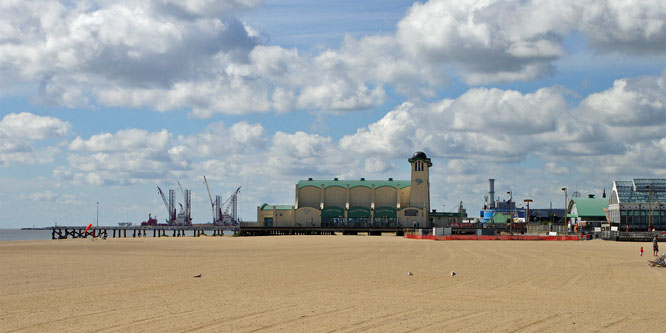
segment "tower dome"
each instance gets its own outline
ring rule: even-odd
[[[432,166],[431,159],[427,157],[427,155],[422,151],[418,151],[413,154],[412,158],[407,159],[410,163],[414,163],[416,160],[420,160],[425,161],[425,162],[430,168]]]
[[[427,157],[425,153],[421,151],[418,151],[414,153],[412,158],[415,159],[427,159]]]

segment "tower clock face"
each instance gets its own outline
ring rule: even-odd
[[[416,177],[415,182],[419,185],[423,183],[422,179],[418,178],[417,179]]]

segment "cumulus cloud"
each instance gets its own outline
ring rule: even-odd
[[[71,128],[71,124],[54,117],[36,115],[31,113],[24,112],[20,113],[10,113],[4,116],[0,124],[0,138],[6,139],[31,140],[42,140],[47,138],[62,137],[66,135]]]
[[[591,46],[599,50],[635,54],[649,53],[663,54],[666,50],[666,7],[660,0],[648,1],[635,4],[617,0],[577,1],[457,1],[432,0],[425,3],[417,3],[412,6],[405,17],[399,22],[396,35],[402,47],[414,58],[430,63],[457,63],[463,65],[462,74],[464,81],[474,85],[490,82],[502,82],[534,79],[553,71],[553,60],[565,55],[563,41],[574,31],[581,31],[589,38]]]
[[[121,130],[114,134],[106,133],[94,135],[87,140],[85,140],[80,137],[75,138],[69,146],[70,150],[80,151],[101,152],[128,151],[144,151],[148,152],[164,150],[168,145],[170,140],[171,134],[165,130],[158,132],[150,133],[144,130],[136,129],[128,129],[126,130]]]
[[[129,184],[152,179],[160,179],[180,170],[187,170],[190,166],[190,161],[178,158],[179,156],[171,151],[174,141],[172,134],[165,130],[151,133],[140,129],[119,130],[115,133],[105,133],[93,135],[88,140],[78,137],[70,143],[69,148],[73,153],[68,156],[68,161],[73,171],[60,168],[55,172],[57,176],[97,185],[104,184]]]
[[[285,112],[297,109],[343,111],[371,108],[386,101],[386,85],[403,95],[433,97],[439,86],[447,81],[449,75],[458,75],[470,85],[535,79],[554,71],[554,61],[565,55],[564,40],[574,31],[582,32],[596,51],[638,55],[663,55],[666,51],[666,8],[662,1],[655,0],[632,4],[617,0],[575,1],[453,1],[434,0],[413,4],[397,25],[395,33],[371,35],[358,39],[346,37],[339,49],[325,49],[317,54],[301,54],[296,50],[267,44],[267,38],[237,18],[243,11],[259,6],[258,1],[215,1],[203,0],[183,2],[166,0],[61,2],[31,0],[3,2],[0,7],[0,78],[34,86],[38,100],[43,103],[88,108],[97,104],[126,107],[145,107],[161,111],[190,109],[195,117],[209,117],[217,113],[234,114],[275,111]]]
[[[533,93],[525,94],[510,90],[474,88],[454,99],[446,99],[432,103],[406,103],[389,112],[380,120],[340,139],[340,145],[344,150],[371,156],[405,156],[416,150],[426,150],[438,157],[457,159],[474,159],[493,162],[516,162],[525,160],[531,153],[547,160],[557,156],[598,156],[615,155],[619,158],[647,143],[664,138],[663,123],[666,112],[666,94],[664,90],[665,72],[660,75],[618,80],[610,89],[588,96],[577,106],[571,106],[566,103],[563,89],[555,88],[542,88]]]
[[[23,112],[21,113],[10,113],[4,116],[0,123],[0,166],[5,166],[16,163],[25,164],[41,164],[51,162],[55,153],[60,150],[54,146],[41,147],[36,145],[40,142],[48,139],[59,138],[66,136],[71,128],[71,124],[54,117],[36,115],[31,113]]]
[[[140,129],[130,129],[120,130],[114,133],[100,133],[87,138],[77,137],[69,143],[68,148],[71,153],[67,156],[70,168],[60,167],[53,173],[58,177],[84,183],[99,185],[124,185],[179,177],[201,168],[201,164],[222,157],[228,158],[264,149],[266,145],[265,129],[260,125],[240,121],[227,128],[222,122],[209,124],[200,134],[176,137],[167,130],[152,132]]]
[[[52,202],[60,204],[69,205],[82,203],[75,195],[69,194],[64,194],[53,192],[49,190],[46,190],[41,192],[23,193],[19,195],[20,198],[29,200],[33,202]]]
[[[663,127],[666,123],[666,70],[657,77],[647,76],[628,79],[619,79],[615,81],[612,88],[602,92],[593,94],[587,97],[580,107],[589,120],[597,119],[601,116],[606,117],[605,122],[614,127],[639,126],[656,126]]]

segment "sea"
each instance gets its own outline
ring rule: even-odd
[[[51,230],[32,230],[10,229],[0,229],[0,241],[11,241],[34,240],[51,240]]]
[[[32,230],[10,229],[0,229],[0,241],[15,241],[38,240],[51,240],[52,238],[51,230]],[[223,235],[233,235],[233,231],[225,230]],[[192,236],[192,232],[186,232],[186,236]],[[152,235],[149,236],[152,238]]]

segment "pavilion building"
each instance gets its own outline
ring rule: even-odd
[[[267,204],[257,207],[257,226],[270,227],[406,227],[414,226],[429,227],[430,195],[429,168],[433,165],[425,153],[418,151],[408,161],[411,166],[411,180],[405,180],[367,180],[363,178],[359,180],[340,180],[336,178],[329,180],[316,180],[311,178],[299,181],[295,186],[295,205],[271,205]]]
[[[631,181],[625,181],[615,180],[609,200],[608,209],[609,220],[614,224],[619,226],[619,231],[646,231],[653,228],[660,231],[666,230],[666,179],[635,179]]]

